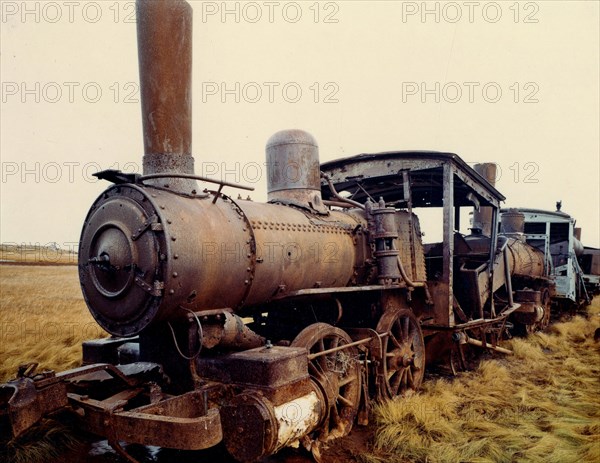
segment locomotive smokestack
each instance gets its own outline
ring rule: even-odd
[[[481,230],[481,233],[486,236],[491,236],[492,218],[492,208],[483,206],[484,207],[480,207],[479,211],[475,210],[473,214],[473,229]],[[485,179],[487,180],[490,185],[495,186],[496,173],[497,167],[495,163],[483,163],[479,164],[475,164],[473,169]]]
[[[525,216],[522,212],[515,208],[511,208],[506,211],[502,212],[500,226],[503,234],[519,240],[525,242],[524,230],[525,222]]]
[[[137,16],[138,52],[140,79],[144,147],[143,174],[172,173],[193,174],[191,122],[192,101],[191,96],[192,60],[192,8],[185,0],[136,0]],[[151,181],[156,185],[167,186],[174,190],[189,193],[197,186],[194,180],[169,178]]]

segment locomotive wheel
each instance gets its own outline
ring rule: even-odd
[[[326,411],[321,425],[313,439],[317,441],[323,442],[347,435],[351,430],[359,405],[361,389],[361,378],[359,365],[357,361],[358,352],[355,346],[327,354],[319,355],[317,354],[352,342],[350,336],[342,330],[325,323],[315,323],[302,330],[290,345],[294,347],[303,347],[307,349],[309,355],[318,355],[309,360],[308,366],[310,376],[318,385],[322,391],[326,401]]]
[[[544,312],[544,314],[541,320],[535,324],[535,330],[543,330],[547,328],[550,322],[551,314],[551,302],[548,290],[547,289],[542,291],[542,305]]]
[[[383,356],[377,368],[380,399],[392,399],[396,397],[405,395],[408,391],[415,391],[419,389],[423,379],[425,367],[425,346],[422,331],[418,320],[409,309],[396,309],[384,313],[380,319],[376,329],[379,334],[389,334],[382,338],[382,350]]]
[[[547,328],[550,322],[551,314],[551,302],[548,290],[546,289],[542,291],[541,301],[541,305],[543,309],[544,313],[542,318],[540,321],[530,324],[516,323],[515,326],[516,334],[526,336],[534,333],[534,332],[543,330]]]

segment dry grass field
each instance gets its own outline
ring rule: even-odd
[[[106,336],[105,332],[98,327],[89,312],[84,302],[80,291],[76,266],[2,265],[0,271],[0,382],[4,382],[15,375],[19,364],[31,361],[39,363],[39,369],[49,369],[62,370],[78,366],[81,361],[81,341],[92,338]]]
[[[361,459],[366,463],[443,462],[600,462],[600,341],[593,338],[600,326],[600,301],[597,297],[585,316],[578,316],[568,321],[552,325],[546,332],[533,335],[526,339],[514,339],[506,344],[516,352],[513,357],[499,357],[483,361],[477,369],[450,380],[441,379],[425,382],[422,392],[412,397],[378,406],[375,412],[377,425],[373,452]]]
[[[431,378],[425,382],[422,393],[375,407],[373,426],[362,443],[336,444],[345,447],[344,456],[331,461],[351,461],[364,463],[413,462],[600,462],[600,342],[594,340],[594,331],[600,327],[600,301],[598,297],[586,315],[553,325],[546,333],[539,333],[527,339],[514,339],[507,343],[516,353],[511,357],[497,356],[483,361],[477,369],[454,378]],[[40,367],[61,370],[77,366],[81,358],[81,341],[105,335],[92,319],[82,299],[76,266],[0,265],[0,383],[13,376],[19,364],[26,361],[39,361]],[[360,428],[346,439],[360,441],[366,435]],[[52,461],[68,461],[61,457]]]

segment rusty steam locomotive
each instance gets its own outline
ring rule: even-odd
[[[318,455],[319,444],[348,434],[354,423],[367,421],[370,400],[393,398],[419,388],[427,364],[444,362],[457,369],[462,366],[467,345],[510,353],[497,344],[509,326],[526,332],[547,326],[555,288],[544,253],[523,240],[524,215],[518,211],[504,211],[500,225],[500,204],[505,198],[490,184],[494,166],[482,164],[473,170],[455,154],[435,152],[396,152],[362,155],[320,164],[316,140],[305,131],[289,130],[276,133],[267,141],[268,203],[259,203],[227,195],[223,189],[246,187],[219,181],[213,190],[198,185],[208,180],[194,175],[191,140],[191,9],[184,0],[138,1],[138,35],[145,151],[143,176],[107,170],[96,175],[113,183],[93,204],[84,223],[80,241],[79,272],[84,298],[95,320],[113,337],[84,343],[84,367],[60,373],[21,371],[18,378],[0,387],[0,419],[15,437],[46,415],[60,409],[72,410],[87,430],[106,438],[124,456],[120,441],[189,450],[209,448],[223,441],[231,455],[241,461],[256,461],[287,446],[303,445]],[[415,208],[440,208],[443,218],[442,242],[424,246]],[[472,234],[459,234],[461,211],[474,210]]]

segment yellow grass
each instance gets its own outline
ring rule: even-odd
[[[39,362],[40,368],[53,369],[59,371],[81,365],[81,344],[83,340],[106,336],[105,332],[95,323],[83,300],[79,286],[76,266],[0,265],[0,383],[15,376],[19,364],[30,361]]]
[[[484,361],[477,370],[463,374],[454,379],[438,379],[425,381],[422,392],[411,397],[375,407],[375,435],[373,448],[357,457],[365,463],[446,462],[600,462],[600,342],[593,340],[594,331],[600,327],[600,298],[597,298],[587,317],[576,317],[570,321],[553,325],[548,332],[536,334],[528,339],[515,339],[508,343],[516,355]],[[61,371],[81,364],[81,341],[106,335],[92,319],[82,298],[75,266],[38,266],[0,265],[0,383],[13,376],[19,364],[26,361],[38,361],[41,367]]]
[[[570,321],[553,325],[546,333],[539,333],[526,339],[513,339],[508,344],[515,351],[515,356],[483,361],[476,371],[466,373],[453,380],[439,379],[426,382],[421,393],[376,407],[377,428],[373,452],[363,457],[364,462],[593,462],[600,462],[600,342],[594,340],[594,331],[600,327],[600,303],[597,298],[587,317],[576,317]]]

